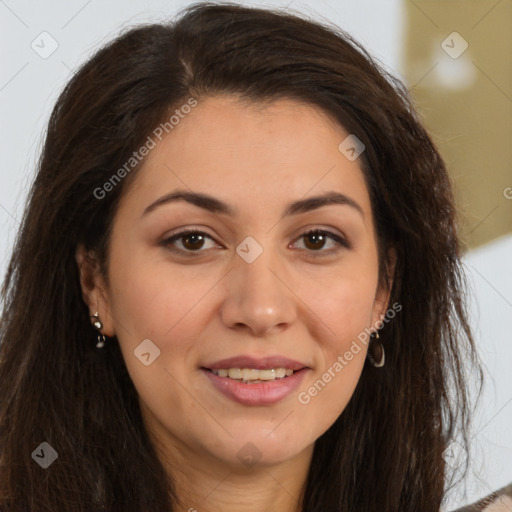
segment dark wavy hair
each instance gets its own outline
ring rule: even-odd
[[[388,248],[394,248],[397,256],[390,303],[400,302],[404,310],[382,328],[381,339],[386,351],[386,366],[378,369],[366,363],[350,403],[334,423],[316,442],[302,502],[303,512],[355,512],[438,511],[447,491],[447,468],[442,453],[457,434],[467,449],[472,408],[466,385],[468,368],[476,369],[481,383],[483,374],[469,326],[453,195],[445,164],[420,121],[406,88],[344,31],[291,13],[223,4],[198,3],[186,8],[174,22],[142,25],[128,30],[95,53],[75,74],[60,95],[51,115],[40,160],[2,289],[0,364],[0,508],[4,511],[135,511],[168,512],[174,509],[176,492],[143,425],[136,393],[117,343],[109,343],[101,352],[95,349],[95,334],[82,296],[75,253],[80,244],[97,255],[105,274],[111,226],[120,199],[138,168],[100,201],[93,194],[141,146],[154,129],[191,96],[199,100],[220,94],[236,95],[256,103],[284,99],[299,100],[327,112],[367,147],[359,159],[370,196],[378,238],[381,278],[386,278]],[[58,460],[44,471],[32,460],[31,453],[45,440],[58,452]]]

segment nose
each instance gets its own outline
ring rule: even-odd
[[[237,255],[233,268],[226,277],[226,296],[221,307],[221,319],[228,328],[247,332],[257,337],[263,337],[285,329],[295,321],[297,315],[296,298],[290,285],[284,267],[278,263],[278,256],[271,249],[264,249],[258,258],[250,263]]]

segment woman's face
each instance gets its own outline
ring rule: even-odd
[[[290,100],[279,100],[265,107],[236,101],[234,97],[211,97],[199,103],[152,149],[122,199],[113,224],[108,266],[109,286],[97,281],[100,314],[106,335],[116,335],[130,375],[137,390],[146,426],[161,445],[187,459],[200,458],[240,467],[256,464],[273,465],[311,453],[314,441],[329,428],[345,408],[359,380],[367,349],[357,336],[374,325],[386,309],[387,291],[378,289],[378,256],[369,196],[358,160],[337,147],[350,135],[318,109]],[[178,191],[212,197],[201,202],[161,199]],[[329,194],[340,194],[340,202],[322,206],[312,198]],[[229,370],[228,377],[213,374],[212,369]],[[201,232],[195,235],[174,236],[185,230]],[[261,381],[250,383],[235,379],[243,377]],[[265,381],[288,373],[295,370],[292,376]],[[315,235],[303,235],[309,230],[321,231]]]

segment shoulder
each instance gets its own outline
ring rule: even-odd
[[[491,494],[475,503],[456,510],[455,512],[512,512],[512,483],[507,486],[495,491]]]

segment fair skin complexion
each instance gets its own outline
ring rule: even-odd
[[[152,150],[122,199],[114,219],[109,255],[107,284],[80,247],[77,253],[84,297],[92,314],[98,309],[105,335],[117,337],[126,365],[138,393],[144,422],[163,463],[176,484],[181,510],[206,512],[261,511],[298,512],[315,442],[342,412],[351,398],[362,371],[366,353],[366,345],[305,405],[298,399],[343,355],[366,327],[371,329],[387,309],[388,291],[379,287],[377,243],[369,196],[358,160],[350,161],[337,149],[348,133],[319,109],[289,100],[279,100],[265,106],[237,101],[234,97],[219,96],[204,99]],[[263,356],[282,355],[301,362],[308,367],[299,388],[278,402],[263,406],[241,404],[219,392],[200,368],[207,363],[239,355]],[[229,205],[237,214],[212,213],[182,200],[164,203],[144,213],[145,209],[159,198],[177,189],[208,194]],[[289,203],[334,191],[350,198],[358,206],[334,204],[280,218]],[[147,338],[161,351],[159,357],[146,367],[133,352]],[[235,249],[250,235],[264,251],[249,264]],[[320,239],[303,234],[311,228],[328,231],[348,242],[348,248],[327,237]],[[236,454],[249,442],[258,461],[248,467]],[[203,239],[184,236],[166,244],[162,242],[187,227],[202,232]]]

